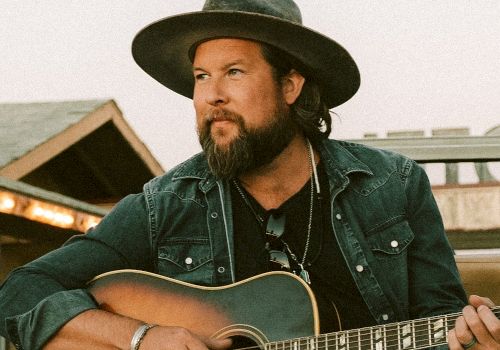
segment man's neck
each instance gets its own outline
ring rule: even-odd
[[[303,135],[297,134],[292,140],[288,146],[270,163],[264,166],[246,173],[239,176],[239,180],[246,190],[258,201],[261,206],[267,210],[277,208],[289,198],[299,191],[310,178],[311,168],[311,163],[307,141]],[[318,157],[316,153],[314,157],[317,163]]]

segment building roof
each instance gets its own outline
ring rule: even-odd
[[[91,100],[89,101],[76,101],[33,103],[0,104],[0,176],[19,181],[47,190],[88,202],[95,203],[113,202],[130,193],[141,191],[143,183],[165,171],[127,123],[114,100]]]
[[[90,101],[74,101],[50,103],[0,104],[0,148],[2,151],[0,154],[0,169],[16,160],[70,127],[76,124],[87,115],[95,110],[100,106],[107,102],[103,100],[92,100]]]
[[[44,190],[19,181],[11,180],[0,176],[0,191],[4,190],[12,193],[16,193],[31,198],[43,201],[44,202],[56,204],[67,208],[101,217],[105,216],[108,212],[108,210],[82,201],[53,192]]]

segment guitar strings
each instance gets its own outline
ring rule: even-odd
[[[446,343],[448,335],[444,336],[444,331],[450,329],[458,316],[462,315],[462,313],[452,313],[447,315],[435,316],[423,319],[418,319],[411,321],[405,321],[383,325],[323,334],[316,336],[301,337],[288,340],[272,342],[263,345],[265,349],[280,350],[296,349],[301,346],[306,345],[309,350],[329,349],[330,347],[341,348],[348,348],[352,345],[358,349],[362,349],[366,346],[371,348],[375,344],[381,342],[385,342],[385,349],[401,349],[401,341],[406,338],[411,336],[413,338],[411,342],[407,347],[411,347],[415,350]],[[437,339],[431,337],[431,332],[428,328],[431,322],[438,320],[443,320],[443,326],[439,329],[443,332],[443,336]],[[411,331],[402,335],[399,331],[402,324],[411,326]],[[500,318],[500,306],[490,308],[496,316]],[[239,350],[249,350],[262,349],[261,345],[236,349]],[[374,335],[378,330],[381,334],[380,338],[375,338]],[[425,344],[419,345],[415,345],[419,342],[425,342]],[[425,325],[426,329],[422,329]]]

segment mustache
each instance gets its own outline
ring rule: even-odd
[[[241,122],[242,120],[242,116],[236,113],[227,110],[222,108],[214,108],[206,113],[204,117],[204,119],[207,124],[211,124],[214,121],[224,121]]]

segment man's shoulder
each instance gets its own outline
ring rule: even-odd
[[[329,154],[338,163],[348,166],[348,164],[363,164],[372,170],[384,168],[386,169],[390,168],[394,170],[401,170],[411,168],[415,162],[411,159],[399,153],[390,150],[372,147],[359,143],[341,140],[328,139],[323,143]]]
[[[144,186],[144,190],[148,192],[157,192],[166,191],[170,188],[177,186],[180,180],[191,180],[197,182],[212,176],[209,170],[207,162],[204,153],[200,152],[166,172],[166,173],[156,177],[147,182]]]

